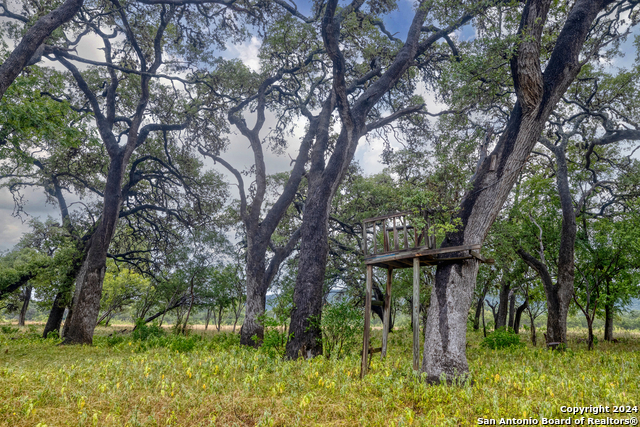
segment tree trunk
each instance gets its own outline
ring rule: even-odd
[[[614,314],[613,303],[606,302],[605,307],[605,314],[604,337],[604,341],[613,341],[613,316]]]
[[[77,280],[73,303],[73,313],[68,321],[69,325],[63,344],[92,344],[92,339],[98,316],[104,276],[106,269],[106,262],[107,252],[114,233],[119,215],[121,203],[121,186],[124,173],[125,162],[129,157],[124,155],[124,151],[120,151],[117,156],[111,159],[104,194],[104,205],[100,223],[90,240],[87,256]]]
[[[286,350],[286,357],[290,359],[297,359],[300,354],[305,358],[310,358],[322,354],[322,336],[320,328],[324,279],[328,253],[328,215],[332,197],[331,190],[325,185],[321,192],[320,185],[310,186],[310,191],[305,206],[303,222],[301,230],[301,241],[299,255],[299,267],[293,298],[294,307],[291,312],[291,319],[289,331],[292,336],[287,343]]]
[[[491,280],[492,279],[488,279],[485,284],[479,297],[477,301],[474,320],[474,324],[473,327],[475,331],[479,330],[480,316],[484,316],[484,307],[484,303],[486,295],[488,291]],[[485,327],[483,322],[483,328]],[[483,318],[484,323],[484,317]]]
[[[205,331],[208,329],[208,325],[210,321],[211,314],[211,310],[212,309],[208,308],[206,313],[205,322]]]
[[[263,252],[258,246],[253,250],[248,250],[247,255],[246,277],[247,295],[245,310],[245,318],[240,331],[240,344],[249,346],[260,347],[264,338],[264,327],[258,318],[264,315],[266,308],[266,296],[267,290],[265,284],[265,261],[264,256],[254,252]]]
[[[49,314],[48,319],[44,328],[43,334],[43,338],[47,338],[47,335],[51,332],[55,331],[59,333],[65,309],[65,305],[63,301],[66,299],[62,292],[58,292],[56,295]]]
[[[448,383],[459,377],[466,377],[468,366],[466,358],[466,319],[472,301],[476,275],[478,270],[478,260],[472,259],[458,263],[442,264],[437,268],[435,285],[432,291],[427,324],[425,332],[425,341],[422,371],[427,372],[427,382],[432,383],[439,383],[442,376]]]
[[[485,314],[484,301],[483,299],[482,310],[482,317],[483,333],[485,339],[487,336],[486,326],[485,321]],[[425,327],[426,329],[426,324]]]
[[[192,276],[191,280],[190,293],[191,296],[190,301],[182,329],[182,334],[185,335],[187,334],[187,328],[188,322],[192,309],[194,302],[195,297],[194,292],[194,282],[195,276]]]
[[[39,51],[46,38],[50,36],[53,31],[72,18],[81,7],[84,0],[66,0],[64,3],[46,15],[38,19],[34,25],[26,32],[21,41],[8,58],[4,61],[0,67],[0,99],[2,98],[7,89],[15,79],[29,63],[39,59],[37,55],[43,55],[43,50]]]
[[[509,295],[509,308],[508,325],[508,329],[512,330],[513,331],[514,330],[515,314],[515,302],[516,296],[514,291],[512,290]]]
[[[471,188],[462,201],[459,216],[462,224],[459,231],[448,236],[442,247],[482,243],[538,139],[551,112],[580,70],[579,55],[593,21],[603,7],[611,2],[606,0],[579,0],[575,2],[559,35],[543,75],[540,69],[540,40],[551,0],[529,0],[524,8],[519,31],[521,37],[516,54],[511,61],[512,75],[517,99],[506,128],[493,151],[482,164],[472,183]],[[466,357],[466,318],[469,310],[479,264],[474,259],[454,263],[439,264],[436,273],[436,279],[425,336],[423,370],[427,375],[427,381],[439,383],[443,377],[447,382],[467,378],[468,368]],[[566,312],[561,310],[558,314],[566,316]],[[561,295],[561,304],[566,295]]]
[[[31,298],[32,291],[32,287],[27,285],[24,289],[23,296],[23,302],[19,316],[18,326],[25,326],[25,319],[28,308]]]
[[[495,330],[506,327],[507,325],[507,320],[509,304],[509,300],[510,288],[511,284],[509,281],[503,280],[499,295],[499,304],[497,312],[497,317],[495,323]]]
[[[473,329],[477,331],[478,329],[479,331],[480,322],[480,318],[483,313],[484,299],[484,295],[482,295],[482,296],[478,298],[476,305],[476,309],[475,311]],[[484,319],[483,317],[483,321],[484,323]]]
[[[528,307],[528,301],[529,300],[525,299],[525,302],[517,308],[515,315],[515,318],[513,326],[513,330],[517,335],[519,332],[519,328],[521,323],[521,319],[523,311]]]
[[[588,332],[588,348],[589,350],[593,350],[594,337],[593,332],[593,317],[591,317],[587,316]]]
[[[531,324],[531,341],[534,347],[537,345],[537,340],[535,323],[535,319],[530,309],[528,310]]]
[[[223,312],[223,308],[225,308],[221,305],[220,305],[218,313],[217,326],[217,331],[220,332],[221,327],[221,323]]]

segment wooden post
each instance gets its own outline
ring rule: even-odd
[[[381,352],[381,359],[385,357],[387,352],[388,335],[388,331],[390,322],[390,314],[391,292],[391,286],[392,280],[393,268],[389,267],[388,270],[387,275],[386,290],[384,302],[383,323],[382,347]]]
[[[419,324],[420,326],[419,315],[420,293],[419,291],[420,273],[420,261],[418,257],[414,257],[413,260],[413,371],[419,371],[419,359],[420,355],[419,346]]]
[[[405,250],[409,249],[408,240],[407,227],[407,223],[406,218],[404,215],[402,218],[402,221],[404,229],[404,248]]]
[[[371,312],[372,284],[372,265],[366,265],[366,292],[365,301],[364,324],[363,345],[360,377],[362,378],[366,375],[368,367],[367,359],[369,351],[370,320]]]
[[[389,248],[389,237],[387,227],[387,220],[383,218],[382,222],[383,234],[383,251],[387,253],[390,249]]]

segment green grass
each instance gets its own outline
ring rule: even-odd
[[[473,382],[460,386],[429,386],[411,371],[410,331],[404,330],[391,334],[389,356],[383,361],[374,356],[370,372],[362,382],[359,378],[359,356],[355,355],[339,360],[328,360],[322,357],[307,361],[286,362],[265,352],[240,347],[235,337],[225,334],[194,340],[193,349],[174,343],[172,338],[144,343],[132,340],[130,336],[119,342],[98,336],[93,347],[57,347],[57,341],[37,339],[34,332],[25,329],[17,333],[0,333],[0,426],[311,426],[316,425],[339,426],[446,426],[477,425],[477,418],[569,417],[560,413],[560,406],[619,405],[640,405],[640,337],[629,332],[615,344],[599,342],[594,351],[587,351],[584,344],[572,343],[566,352],[552,352],[529,346],[511,350],[491,350],[480,347],[481,333],[469,333],[468,356]],[[100,334],[111,332],[102,328]]]

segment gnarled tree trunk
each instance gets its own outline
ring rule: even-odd
[[[104,276],[106,269],[107,252],[115,230],[122,202],[121,195],[121,186],[124,174],[124,169],[129,157],[122,152],[111,160],[104,193],[104,205],[100,223],[89,242],[89,247],[86,258],[77,279],[73,302],[73,311],[65,325],[64,344],[91,344],[98,317]]]
[[[493,151],[482,164],[472,183],[471,189],[462,201],[459,215],[462,225],[460,230],[453,234],[443,243],[443,247],[482,243],[515,182],[520,171],[536,143],[551,112],[580,70],[579,55],[593,21],[601,10],[612,1],[604,0],[579,0],[575,2],[561,31],[543,74],[540,67],[540,39],[551,2],[550,0],[528,0],[524,8],[519,33],[521,37],[516,54],[510,61],[517,99],[506,128]],[[441,264],[437,267],[435,287],[432,297],[425,337],[423,368],[429,382],[452,381],[466,378],[468,371],[466,356],[466,318],[470,306],[478,268],[477,260],[464,260],[460,262]],[[563,306],[564,295],[559,295],[559,305]],[[566,316],[565,312],[558,310],[559,316]],[[492,162],[497,166],[491,169]]]

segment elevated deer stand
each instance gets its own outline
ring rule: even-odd
[[[402,212],[363,220],[363,250],[366,268],[366,289],[363,345],[361,367],[361,379],[368,372],[368,356],[380,351],[382,358],[386,357],[390,316],[392,275],[394,269],[413,268],[413,368],[416,372],[420,366],[419,334],[420,268],[422,266],[475,258],[484,263],[493,263],[495,260],[482,258],[479,251],[482,245],[478,244],[441,248],[436,248],[435,234],[431,230],[433,212],[424,210],[423,215],[426,225],[421,231],[409,223],[412,212]],[[383,326],[382,347],[377,349],[369,349],[372,296],[372,283],[373,267],[386,268],[387,272],[386,288],[383,304]],[[382,248],[378,247],[378,233],[382,233]],[[453,254],[448,257],[440,257],[441,254]],[[372,235],[372,246],[367,244]],[[390,232],[394,233],[392,242]]]

